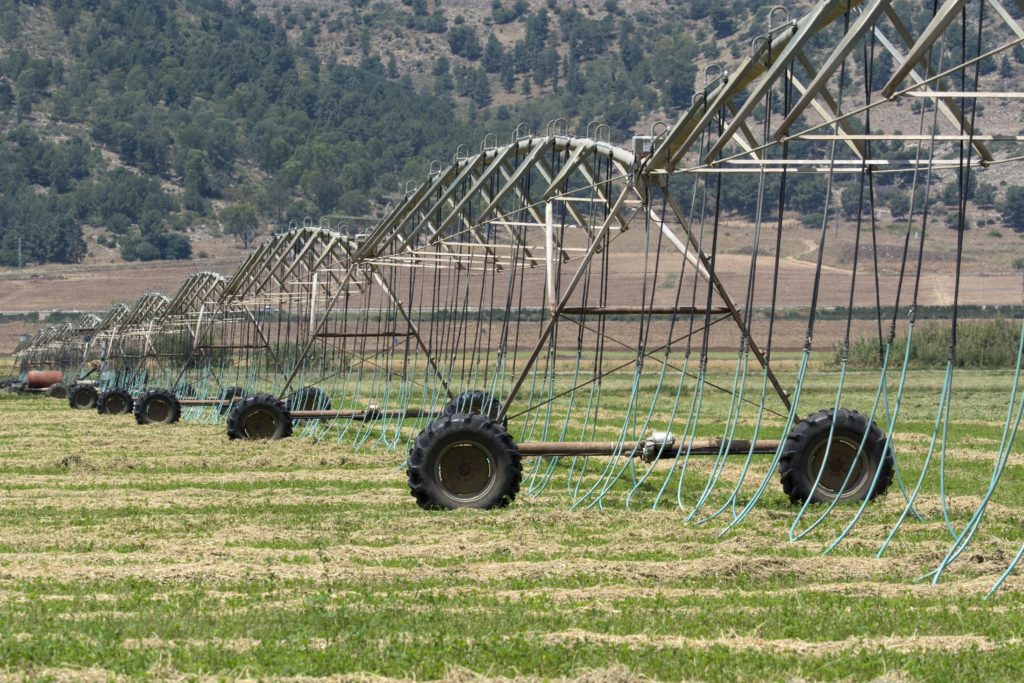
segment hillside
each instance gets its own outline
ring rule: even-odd
[[[381,214],[411,178],[422,178],[432,159],[450,159],[460,144],[472,149],[490,132],[503,141],[519,123],[542,132],[548,121],[564,116],[569,129],[584,132],[591,121],[607,123],[611,139],[620,143],[660,121],[671,122],[688,105],[706,64],[735,64],[766,25],[767,9],[755,0],[640,1],[468,0],[352,0],[342,3],[319,0],[174,0],[152,4],[123,0],[0,0],[0,267],[52,262],[98,264],[161,259],[230,259],[274,225],[324,219],[356,231]],[[1024,211],[1004,211],[1005,177],[980,185],[973,216],[990,230],[1004,230],[999,221],[1024,229]],[[997,64],[989,59],[984,76],[1011,90],[1021,74],[1024,48]],[[905,189],[894,186],[880,190],[882,220],[897,219],[908,203]],[[820,222],[819,208],[800,199],[819,194],[811,177],[805,192],[791,191],[790,215]],[[748,219],[753,207],[741,204],[744,193],[729,193],[741,200],[722,206],[737,221]],[[929,20],[925,7],[913,7],[918,29]],[[1019,109],[989,113],[1019,121]],[[810,3],[791,2],[794,16]],[[878,149],[879,155],[902,153],[896,149]],[[879,74],[892,65],[879,59]]]

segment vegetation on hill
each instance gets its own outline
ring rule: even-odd
[[[605,122],[618,142],[652,120],[673,118],[691,102],[700,64],[736,61],[766,24],[761,0],[572,4],[534,0],[495,0],[488,6],[454,9],[436,0],[350,1],[337,7],[313,2],[182,0],[149,3],[121,0],[0,0],[0,266],[26,262],[77,262],[87,254],[82,225],[104,227],[96,241],[118,249],[125,259],[189,258],[189,232],[199,226],[236,235],[246,244],[272,225],[330,214],[357,230],[397,196],[408,179],[422,177],[432,159],[449,159],[456,148],[496,131],[503,139],[521,122],[540,132],[551,119],[565,117],[571,130],[584,131],[591,120]],[[807,225],[821,224],[821,180],[801,177],[787,188],[787,208],[804,216]],[[997,200],[1008,224],[1024,231],[1024,193],[1007,192]],[[907,213],[907,189],[879,180],[880,194],[895,219]],[[722,208],[749,218],[757,211],[752,192],[728,192]],[[1024,47],[998,67],[1000,77],[1012,80],[1024,55]],[[856,212],[858,188],[841,187],[844,213]],[[977,195],[996,206],[996,188],[981,184]],[[873,156],[898,156],[907,150],[878,148]],[[881,58],[875,66],[876,79],[892,67]],[[927,23],[928,12],[916,11],[914,25]],[[751,183],[757,180],[732,175],[728,183]]]

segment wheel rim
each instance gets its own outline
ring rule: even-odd
[[[278,427],[278,420],[276,415],[272,412],[268,410],[260,408],[256,408],[249,411],[243,416],[241,432],[245,438],[254,440],[265,439],[270,439],[277,435]]]
[[[481,499],[493,488],[497,463],[492,453],[476,442],[463,441],[448,445],[437,458],[436,475],[440,485],[451,498],[464,502],[471,502]]]
[[[85,390],[75,391],[74,398],[75,405],[81,408],[89,408],[92,402],[92,397],[91,393]]]
[[[112,395],[107,398],[105,402],[105,406],[110,414],[122,414],[126,412],[126,403],[123,397],[119,395]]]
[[[160,423],[165,422],[169,419],[172,412],[170,402],[163,398],[152,398],[147,404],[145,414],[150,421]]]
[[[829,449],[827,439],[822,440],[815,448],[807,462],[807,477],[812,483],[821,473],[817,488],[821,492],[830,497],[851,497],[857,494],[866,481],[869,471],[866,461],[867,457],[863,451],[858,459],[857,452],[861,441],[843,436],[835,436]],[[827,451],[828,457],[823,471],[822,466]]]

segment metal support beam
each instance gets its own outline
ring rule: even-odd
[[[423,340],[415,323],[408,314],[401,302],[376,268],[372,268],[372,276],[392,302],[407,324],[409,331],[424,354],[428,363],[434,371],[443,388],[450,399],[454,399],[455,396],[449,387],[429,348]]]
[[[665,191],[668,203],[680,224],[683,228],[708,273],[712,284],[720,297],[726,305],[731,316],[748,342],[751,351],[767,374],[770,382],[783,403],[788,410],[791,406],[789,396],[769,366],[766,357],[754,340],[740,313],[713,268],[708,257],[699,248],[699,244],[686,222],[685,215],[670,192]]]
[[[780,139],[808,105],[823,91],[832,75],[846,59],[859,40],[869,31],[884,9],[890,5],[891,0],[872,0],[857,18],[846,34],[819,69],[805,89],[804,94],[791,109],[789,113],[775,131],[776,138]]]
[[[962,125],[962,132],[969,136],[973,134],[972,127],[963,115],[959,107],[953,99],[949,98],[937,99],[939,110],[948,121],[959,130]],[[908,28],[896,12],[890,7],[885,10],[886,15],[897,34],[906,45],[911,45],[912,37]],[[888,38],[885,34],[876,27],[875,35],[879,43],[898,61],[903,60],[903,54]],[[929,63],[925,62],[924,67],[925,78],[921,77],[915,70],[911,69],[908,73],[914,83],[921,83],[927,78],[932,78],[937,74]],[[983,163],[993,162],[994,158],[989,149],[981,141],[975,140],[973,144]]]
[[[819,20],[841,5],[845,5],[844,0],[823,0],[808,14],[803,17],[797,30],[778,52],[772,51],[771,56],[772,61],[758,83],[746,97],[732,121],[715,142],[705,156],[704,163],[709,163],[716,158],[735,133],[739,130],[740,125],[762,101],[765,95],[789,65],[792,59],[817,32]]]
[[[535,345],[520,374],[506,398],[496,419],[499,421],[505,417],[513,401],[525,382],[540,353],[554,329],[562,309],[566,307],[570,298],[594,256],[598,252],[599,246],[609,231],[617,213],[622,207],[631,189],[627,188],[620,194],[608,215],[594,237],[587,252],[581,259],[577,270],[564,289],[562,296],[550,319],[543,329],[539,338]]]
[[[967,0],[946,0],[933,17],[928,25],[916,41],[911,45],[908,53],[903,59],[881,91],[882,97],[891,98],[902,81],[912,72],[915,67],[926,55],[934,43],[951,23],[956,19],[957,15],[966,4]]]

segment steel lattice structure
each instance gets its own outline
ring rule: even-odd
[[[440,164],[358,241],[330,228],[300,228],[272,235],[229,278],[183,304],[142,299],[118,326],[116,347],[134,389],[146,386],[157,358],[166,387],[181,389],[189,376],[213,379],[190,403],[226,407],[231,437],[276,438],[290,434],[293,420],[304,420],[304,435],[409,450],[408,484],[423,507],[490,507],[509,503],[520,491],[539,496],[554,481],[566,486],[574,507],[676,505],[688,520],[736,526],[750,514],[780,471],[786,492],[800,507],[790,528],[790,540],[802,539],[831,517],[843,522],[824,547],[830,552],[857,526],[870,500],[895,482],[905,503],[879,553],[883,554],[920,499],[930,472],[944,467],[955,444],[947,429],[954,396],[958,321],[969,190],[976,176],[1021,160],[1024,137],[981,115],[980,102],[1019,101],[1022,93],[995,90],[980,68],[1024,41],[1024,29],[999,0],[945,0],[922,29],[912,28],[890,0],[819,0],[799,19],[771,8],[765,30],[734,70],[706,69],[704,88],[675,123],[625,149],[602,139],[600,125],[576,137],[559,121],[535,137],[518,128],[505,146],[490,136],[475,155],[462,150],[447,167]],[[930,442],[917,478],[900,479],[896,451],[922,279],[927,273],[926,244],[956,240],[949,352]],[[825,178],[813,266],[804,288],[783,290],[780,269],[790,188],[808,173]],[[1015,445],[1024,410],[1021,386],[1022,330],[990,483],[970,520],[956,529],[943,506],[950,544],[932,579],[963,554],[980,526]],[[858,294],[869,296],[877,310],[879,368],[869,405],[851,405],[846,386],[853,311]],[[898,276],[879,271],[876,182],[891,175],[910,187],[914,202],[904,225]],[[743,274],[725,281],[721,199],[739,190],[757,205]],[[807,311],[803,349],[786,367],[772,356],[780,296]],[[855,196],[848,278],[837,285],[825,264],[837,230],[841,180]],[[839,381],[824,405],[806,405],[808,368],[822,354],[838,354]],[[958,192],[955,232],[935,233],[928,198],[942,176],[954,178]],[[847,307],[846,325],[823,344],[819,316],[826,297]],[[731,348],[726,383],[715,383],[711,351]],[[43,333],[18,353],[33,354],[65,331]],[[153,333],[175,339],[172,353],[152,349]],[[898,329],[907,337],[900,358],[895,344]],[[1024,556],[1023,545],[999,584]],[[523,473],[522,456],[536,456]]]

